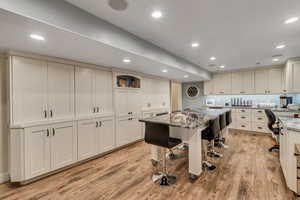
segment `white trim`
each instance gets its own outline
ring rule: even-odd
[[[0,184],[5,182],[9,181],[9,174],[7,173],[0,173]]]

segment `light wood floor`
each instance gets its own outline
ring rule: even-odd
[[[169,167],[170,171],[174,171],[178,179],[175,185],[168,187],[161,187],[153,184],[150,178],[152,173],[156,169],[149,163],[150,150],[149,146],[143,142],[135,144],[103,157],[36,182],[22,187],[18,187],[7,184],[0,185],[0,199],[34,199],[53,199],[57,200],[62,199],[78,200],[100,199],[135,200],[146,199],[165,200],[169,199],[176,200],[261,200],[293,200],[294,196],[286,187],[278,160],[278,152],[269,153],[267,150],[273,143],[269,136],[259,136],[251,134],[236,132],[227,137],[230,148],[225,151],[222,159],[213,159],[219,168],[212,172],[206,172],[196,181],[192,183],[188,180],[187,161],[185,157],[175,161],[167,162],[174,167]]]

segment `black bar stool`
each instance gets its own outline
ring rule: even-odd
[[[176,179],[176,176],[170,175],[167,173],[166,162],[166,149],[170,149],[169,150],[182,143],[181,139],[174,138],[170,137],[170,135],[169,126],[164,124],[150,123],[146,122],[145,125],[145,142],[154,145],[161,147],[163,147],[163,171],[153,175],[152,178],[153,182],[157,183],[164,186],[169,185],[175,183]]]
[[[228,148],[228,146],[224,144],[225,140],[224,133],[225,135],[226,127],[226,113],[222,113],[224,114],[221,114],[219,120],[220,118],[220,133],[219,137],[215,140],[216,144],[217,147]]]
[[[221,157],[221,154],[218,153],[214,151],[214,146],[213,141],[217,138],[220,133],[220,128],[219,117],[209,121],[208,123],[208,127],[202,131],[202,140],[203,158],[203,165],[209,169],[209,170],[213,170],[217,167],[216,166],[207,161],[207,155],[211,155],[215,157]],[[211,148],[209,152],[207,150],[209,146]]]
[[[277,144],[276,144],[270,148],[269,149],[270,153],[271,152],[276,149],[279,150],[280,147],[279,146],[278,138],[280,134],[281,130],[280,126],[279,128],[279,123],[277,122],[276,124],[276,117],[274,113],[269,109],[265,109],[265,113],[268,119],[268,127],[276,137],[276,140]],[[273,126],[276,125],[276,127]]]

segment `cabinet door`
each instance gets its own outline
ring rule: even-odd
[[[243,72],[233,72],[232,75],[232,93],[235,94],[240,94],[244,93],[243,86]]]
[[[127,103],[128,99],[128,91],[126,90],[117,90],[115,93],[115,105],[116,113],[118,117],[122,117],[127,116],[129,111],[128,112],[128,107]]]
[[[117,118],[116,131],[116,145],[118,146],[122,146],[127,144],[131,141],[130,132],[131,131],[129,127],[130,122],[129,117],[123,117],[118,119]]]
[[[112,76],[111,72],[108,72],[100,70],[95,70],[95,106],[100,109],[99,110],[100,113],[107,113],[112,112]]]
[[[130,132],[129,132],[131,140],[129,141],[132,142],[142,139],[142,123],[138,121],[138,118],[133,118],[130,120],[129,127]]]
[[[225,73],[223,74],[222,75],[222,93],[227,94],[231,94],[231,87],[232,89],[231,82],[231,73]]]
[[[30,122],[35,122],[48,120],[44,112],[47,110],[47,88],[46,84],[47,78],[47,66],[45,62],[37,60],[18,57],[12,57],[12,84],[11,88],[12,96],[12,124],[18,124]]]
[[[204,84],[204,95],[210,95],[214,94],[214,83],[213,85],[214,81],[212,80],[208,80],[210,81],[205,81]]]
[[[222,94],[222,75],[220,74],[216,74],[213,76],[214,80],[214,93],[217,94]]]
[[[292,90],[294,92],[300,92],[300,77],[299,79],[300,75],[300,62],[296,62],[292,64],[292,76],[289,77],[292,77],[292,87],[293,85]]]
[[[242,81],[243,85],[243,93],[248,94],[253,94],[255,93],[254,76],[254,72],[252,71],[246,71],[248,72],[243,72],[242,75],[243,83]],[[233,88],[233,83],[232,86]]]
[[[140,116],[142,107],[142,101],[141,96],[139,91],[129,91],[127,94],[127,108],[128,114],[131,113],[131,114]]]
[[[269,92],[270,93],[276,94],[281,93],[283,92],[282,87],[283,83],[282,76],[282,69],[280,68],[273,68],[275,69],[270,69],[269,72],[268,80]]]
[[[25,129],[25,178],[28,179],[44,174],[50,171],[51,166],[50,161],[50,138],[51,140],[50,131],[47,127],[35,127],[33,128]]]
[[[257,70],[259,71],[255,71],[255,92],[258,94],[263,94],[267,93],[268,89],[268,83],[269,85],[268,76],[268,70]]]
[[[100,126],[97,130],[98,142],[98,152],[101,153],[106,152],[112,150],[115,146],[115,137],[114,122],[113,118],[108,118],[110,119],[99,119],[100,121]]]
[[[70,123],[65,123],[59,124],[52,126],[51,131],[51,160],[52,168],[50,169],[55,170],[64,167],[73,163],[77,160],[77,148],[76,150],[77,142],[76,133],[73,126],[73,122],[68,122]]]
[[[78,137],[78,160],[83,160],[91,157],[95,155],[96,155],[97,151],[96,142],[97,144],[96,129],[96,121],[94,120],[84,120],[78,122],[78,127],[77,131]]]
[[[54,119],[74,119],[74,102],[75,98],[74,93],[74,67],[70,65],[67,65],[55,63],[48,63],[48,100],[49,104],[48,108],[49,112],[49,118]]]
[[[77,117],[91,115],[94,111],[94,70],[80,67],[76,68],[76,78],[75,82],[76,86],[76,111]]]

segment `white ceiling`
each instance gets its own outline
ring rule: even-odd
[[[284,63],[287,58],[300,56],[300,20],[293,24],[286,25],[284,22],[288,18],[296,16],[300,17],[300,0],[294,0],[194,0],[185,1],[181,0],[128,0],[129,6],[127,10],[123,11],[116,11],[111,9],[108,5],[106,0],[66,0],[66,1],[134,34],[194,63],[211,71],[215,71],[217,67],[208,67],[209,64],[226,65],[225,70],[237,69],[255,66],[258,61],[263,65],[272,65],[272,55],[280,54],[284,55],[278,64]],[[156,20],[150,17],[153,10],[161,10],[163,13],[163,18]],[[275,46],[281,43],[285,43],[287,47],[281,50],[275,50]],[[195,41],[199,42],[200,46],[195,49],[190,47],[191,43]],[[209,61],[210,56],[214,56],[218,59],[214,62]]]
[[[199,76],[167,65],[163,65],[160,63],[142,56],[109,46],[78,34],[53,26],[0,9],[0,50],[14,50],[34,53],[38,54],[70,59],[87,63],[110,67],[116,67],[120,69],[124,69],[163,77],[181,81],[198,81],[202,79]],[[45,37],[45,41],[37,41],[33,40],[28,36],[32,33],[37,33],[41,34]],[[122,60],[125,57],[129,57],[132,59],[132,63],[128,64],[123,63]],[[168,69],[168,73],[163,73],[162,69]],[[184,78],[186,74],[190,75],[188,79]]]

